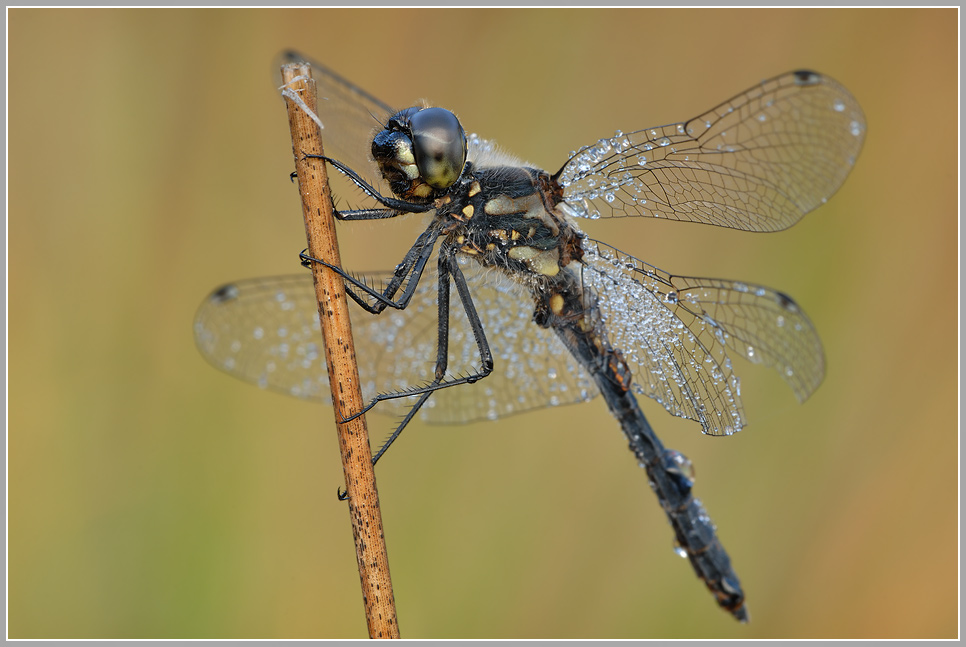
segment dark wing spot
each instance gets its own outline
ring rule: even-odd
[[[808,70],[799,70],[794,72],[796,84],[804,86],[811,85],[815,85],[821,82],[821,75],[816,72]]]
[[[798,312],[799,310],[797,305],[791,297],[784,293],[776,291],[776,298],[780,307],[789,312]]]
[[[222,286],[213,292],[209,300],[214,303],[222,303],[234,300],[238,298],[239,294],[238,287],[234,284],[227,284]]]

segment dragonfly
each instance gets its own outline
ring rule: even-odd
[[[417,413],[428,422],[448,425],[484,420],[603,397],[674,530],[676,552],[686,557],[721,607],[743,622],[749,619],[744,592],[705,506],[694,495],[693,466],[683,454],[664,446],[640,408],[636,395],[648,396],[674,415],[696,421],[706,435],[731,435],[747,424],[734,358],[773,368],[803,402],[824,378],[824,351],[814,326],[794,300],[783,292],[755,283],[671,274],[582,232],[577,222],[620,217],[659,218],[758,232],[786,230],[840,189],[861,151],[866,131],[864,112],[849,91],[828,76],[804,69],[772,77],[688,120],[609,136],[574,151],[555,173],[528,166],[476,134],[466,134],[454,113],[425,103],[397,111],[328,68],[292,52],[288,60],[310,62],[317,85],[327,162],[360,191],[368,206],[335,212],[340,221],[377,220],[424,213],[429,223],[393,271],[357,274],[302,253],[302,264],[322,263],[340,274],[356,307],[352,321],[366,406],[403,418],[372,460],[377,461]],[[312,400],[331,402],[312,278],[305,274],[244,280],[220,286],[201,305],[194,324],[195,341],[205,358],[217,368],[261,387]]]

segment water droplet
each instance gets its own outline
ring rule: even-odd
[[[664,451],[664,468],[667,473],[674,481],[682,493],[688,493],[692,488],[695,481],[695,474],[692,462],[683,454],[675,450],[668,449]]]
[[[675,539],[673,543],[673,549],[676,555],[683,558],[687,558],[688,554],[686,550],[681,546],[679,542]]]
[[[845,105],[843,101],[839,99],[835,101],[833,105],[833,109],[837,112],[843,112],[845,109]]]

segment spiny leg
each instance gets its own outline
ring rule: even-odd
[[[388,400],[432,393],[441,389],[464,384],[474,383],[490,374],[493,368],[493,357],[480,319],[465,279],[457,261],[455,248],[443,248],[440,253],[438,266],[439,270],[438,295],[438,345],[436,371],[434,380],[426,385],[395,392],[376,395],[363,410],[343,420],[350,421],[367,412],[380,402]],[[481,364],[479,371],[469,375],[444,380],[448,361],[449,315],[449,283],[451,279],[455,285],[480,354]],[[379,457],[397,436],[411,417],[407,417],[378,454]],[[421,398],[416,407],[422,406],[425,400]]]
[[[386,208],[385,210],[373,209],[361,210],[357,212],[349,212],[357,214],[357,217],[341,219],[377,219],[394,217],[406,213],[421,213],[433,210],[435,208],[432,203],[420,204],[383,196],[373,187],[359,176],[355,171],[338,161],[322,155],[303,153],[304,158],[321,159],[329,163],[354,183],[364,192]]]
[[[439,266],[438,303],[438,331],[437,356],[434,379],[430,384],[420,388],[393,394],[383,394],[377,397],[361,412],[344,420],[349,421],[368,411],[380,401],[419,394],[420,396],[390,436],[372,458],[373,466],[382,457],[420,409],[436,391],[452,386],[473,383],[489,375],[493,368],[492,354],[480,319],[463,274],[458,265],[454,251],[440,253]],[[451,279],[455,285],[480,353],[481,369],[475,374],[449,380],[444,380],[448,366],[449,320],[450,290],[449,283]],[[339,501],[346,500],[347,494],[338,490]]]
[[[379,314],[389,307],[401,310],[407,308],[433,250],[439,231],[437,227],[430,227],[419,236],[404,258],[397,266],[388,284],[380,291],[357,279],[340,267],[310,256],[303,251],[299,256],[303,265],[308,266],[312,263],[318,263],[336,272],[347,284],[347,294],[366,311],[372,314]],[[392,299],[405,281],[406,287],[398,300]],[[350,285],[376,301],[373,306]]]

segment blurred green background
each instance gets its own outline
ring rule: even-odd
[[[272,83],[272,60],[285,46],[301,49],[398,107],[423,97],[456,110],[466,126],[538,165],[555,171],[572,149],[614,133],[686,119],[767,77],[806,66],[836,77],[857,96],[869,119],[867,144],[850,179],[830,203],[787,232],[763,235],[651,220],[587,223],[586,231],[671,272],[759,281],[792,294],[811,316],[826,345],[828,374],[820,390],[801,407],[776,375],[748,364],[739,367],[750,426],[733,438],[710,438],[646,400],[642,405],[667,445],[688,454],[697,468],[696,494],[706,503],[746,589],[752,622],[744,627],[722,612],[672,548],[672,534],[615,422],[600,401],[456,428],[413,425],[380,465],[378,475],[402,637],[951,638],[958,631],[957,226],[957,10],[15,10],[8,11],[9,235],[8,627],[11,638],[321,638],[366,636],[347,509],[334,496],[342,477],[331,409],[260,391],[210,368],[192,345],[195,308],[214,286],[232,279],[299,271],[296,254],[305,245],[285,111]],[[415,217],[395,230],[364,222],[341,227],[345,264],[354,269],[394,266],[421,221]],[[389,432],[392,418],[369,417],[376,441]]]

